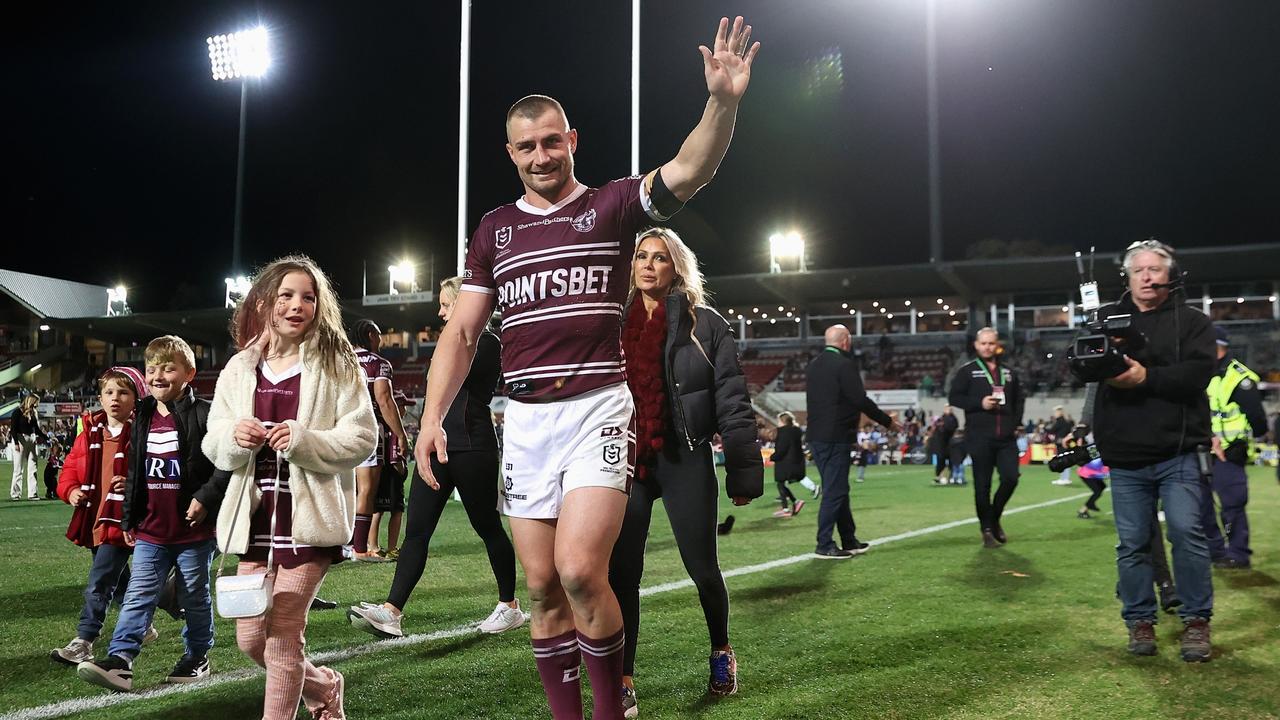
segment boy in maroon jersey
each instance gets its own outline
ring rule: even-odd
[[[209,674],[210,668],[206,655],[213,645],[214,628],[210,587],[210,566],[214,545],[214,527],[208,520],[208,510],[220,501],[221,491],[213,481],[214,467],[201,450],[210,404],[196,397],[189,384],[196,373],[194,355],[189,345],[179,337],[168,335],[153,339],[144,352],[148,396],[139,401],[129,443],[129,465],[126,477],[122,526],[129,541],[136,542],[129,585],[106,658],[79,663],[76,671],[82,680],[114,690],[132,690],[132,664],[140,650],[171,568],[177,567],[183,587],[177,596],[185,613],[184,654],[165,680],[172,683],[196,682]]]
[[[631,252],[637,232],[652,221],[664,222],[712,178],[729,145],[739,103],[749,84],[751,66],[760,44],[749,43],[751,28],[741,18],[721,20],[712,49],[700,46],[709,98],[701,119],[673,159],[647,176],[617,180],[593,190],[575,180],[573,155],[578,139],[558,101],[537,94],[518,101],[507,114],[507,150],[524,187],[523,197],[484,216],[469,247],[461,294],[433,356],[416,458],[426,483],[438,486],[429,468],[432,454],[447,464],[446,439],[441,421],[467,374],[479,335],[496,305],[502,312],[503,371],[508,398],[503,449],[503,504],[530,590],[534,655],[554,718],[582,718],[579,666],[585,653],[597,720],[622,718],[623,622],[608,580],[608,563],[625,511],[634,447],[633,410],[620,343],[622,308],[627,294]]]

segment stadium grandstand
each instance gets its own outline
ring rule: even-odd
[[[805,364],[821,347],[824,328],[838,322],[850,327],[869,391],[888,409],[936,412],[944,402],[946,379],[955,365],[967,358],[972,331],[987,324],[1000,330],[1004,352],[1029,381],[1033,391],[1027,417],[1048,417],[1051,407],[1062,404],[1078,417],[1084,393],[1068,372],[1063,352],[1085,319],[1078,309],[1078,280],[1074,256],[993,259],[708,277],[715,305],[737,330],[744,369],[763,424],[769,425],[783,408],[804,417]],[[92,379],[110,364],[142,365],[141,350],[152,337],[172,332],[188,340],[197,354],[197,393],[211,396],[219,369],[231,354],[227,330],[231,310],[222,308],[163,312],[131,311],[123,290],[0,269],[0,419],[6,418],[23,390],[40,392],[46,413],[74,414],[93,398]],[[1280,386],[1280,270],[1280,243],[1181,249],[1178,257],[1187,274],[1185,298],[1232,332],[1234,352],[1263,376],[1268,410],[1275,412]],[[437,303],[363,305],[358,298],[344,302],[344,319],[372,318],[385,330],[383,353],[394,365],[396,387],[413,400],[421,397],[438,327]],[[1103,302],[1119,298],[1118,253],[1099,253],[1093,262]]]

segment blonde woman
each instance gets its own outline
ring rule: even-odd
[[[625,717],[638,716],[633,679],[639,621],[639,589],[653,501],[662,497],[685,568],[697,587],[711,642],[709,693],[725,696],[737,692],[736,658],[728,638],[729,597],[717,562],[716,541],[718,483],[711,452],[711,437],[720,434],[724,447],[726,472],[725,491],[736,505],[744,505],[763,494],[763,470],[754,418],[734,339],[726,320],[707,305],[696,257],[673,230],[657,228],[641,233],[632,258],[632,285],[622,332],[628,379],[636,409],[636,476],[610,566],[610,581],[622,609],[625,635],[623,691]]]
[[[37,445],[48,437],[39,426],[37,410],[39,399],[34,393],[24,398],[12,418],[12,437],[16,451],[13,458],[13,472],[10,495],[12,500],[19,500],[22,496],[23,479],[25,474],[27,489],[27,499],[40,500],[37,488]]]

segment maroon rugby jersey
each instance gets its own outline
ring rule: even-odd
[[[468,248],[462,290],[494,294],[501,314],[502,367],[507,394],[513,401],[542,402],[563,399],[625,381],[625,365],[620,341],[623,306],[627,293],[635,235],[645,226],[665,219],[653,208],[640,176],[611,181],[597,190],[580,185],[568,198],[545,210],[535,208],[522,198],[484,215]]]
[[[358,363],[363,371],[375,414],[379,421],[383,421],[374,391],[375,383],[379,381],[392,382],[394,372],[390,362],[379,355],[363,348],[356,348],[356,355]]]
[[[163,415],[158,410],[153,414],[148,431],[146,449],[138,449],[145,453],[144,467],[145,477],[139,480],[146,483],[147,512],[135,531],[136,537],[154,544],[183,544],[206,540],[213,537],[213,527],[207,522],[192,528],[186,518],[187,506],[179,507],[181,500],[182,465],[179,439],[175,418],[171,415]]]
[[[341,559],[341,547],[319,548],[292,542],[292,515],[289,464],[281,458],[277,464],[277,453],[265,444],[256,456],[254,480],[262,494],[262,499],[251,520],[249,551],[244,555],[245,559],[266,562],[270,545],[275,543],[274,564],[288,568],[296,567],[315,558],[318,552],[329,554],[335,561]],[[254,416],[269,429],[288,420],[296,420],[298,409],[302,367],[301,362],[277,376],[264,361],[257,370],[257,386],[255,394]],[[271,531],[272,513],[276,513],[274,539]],[[276,481],[277,467],[279,471],[278,494]]]

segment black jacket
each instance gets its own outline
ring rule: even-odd
[[[667,393],[672,402],[671,415],[676,438],[692,449],[708,442],[717,432],[723,442],[726,474],[725,489],[728,496],[755,498],[763,495],[763,464],[757,441],[758,433],[745,379],[739,363],[736,345],[727,321],[713,309],[703,306],[695,307],[696,327],[690,315],[688,299],[681,293],[668,295],[666,302],[667,332],[664,356]],[[693,343],[692,338],[696,338],[702,349]]]
[[[11,437],[13,442],[17,442],[20,437],[28,435],[34,435],[38,441],[43,442],[47,441],[48,436],[41,427],[38,420],[38,414],[35,419],[29,418],[19,410],[15,410],[11,417]]]
[[[952,378],[948,398],[951,406],[965,410],[965,431],[967,435],[999,439],[1012,438],[1017,427],[1021,426],[1025,402],[1025,397],[1015,371],[997,362],[996,371],[991,375],[999,384],[998,372],[1003,378],[1005,403],[989,411],[982,408],[982,399],[992,394],[992,383],[987,376],[988,367],[984,369],[982,359],[976,358],[959,367]]]
[[[188,385],[183,396],[169,406],[178,433],[181,470],[181,483],[178,512],[185,513],[192,497],[198,500],[210,511],[206,521],[211,523],[216,518],[217,508],[225,488],[226,478],[222,479],[221,488],[214,476],[215,467],[202,451],[201,443],[206,432],[210,402],[196,397],[192,388]],[[149,396],[138,401],[134,422],[131,428],[129,464],[123,502],[123,528],[127,531],[135,530],[145,517],[148,503],[145,465],[148,433],[157,407],[156,398]]]
[[[777,428],[774,451],[771,457],[775,467],[774,473],[775,479],[783,481],[798,480],[805,476],[805,457],[802,442],[802,431],[794,425],[782,425]]]
[[[501,375],[501,343],[494,333],[484,330],[477,339],[477,350],[469,371],[452,404],[442,422],[447,438],[447,448],[448,452],[479,450],[498,450],[498,445],[490,409],[490,404]]]
[[[1210,413],[1206,389],[1213,373],[1216,359],[1215,336],[1210,320],[1202,313],[1185,305],[1179,292],[1153,311],[1139,312],[1127,294],[1117,303],[1101,309],[1099,317],[1130,313],[1132,326],[1146,336],[1144,349],[1132,353],[1132,357],[1147,368],[1146,382],[1135,389],[1116,389],[1105,382],[1099,383],[1093,412],[1095,441],[1106,465],[1123,469],[1137,469],[1167,460],[1211,442]]]
[[[852,441],[851,434],[857,430],[862,412],[885,427],[893,421],[866,394],[856,362],[848,353],[833,346],[828,346],[807,366],[807,437],[808,441],[847,443]]]

